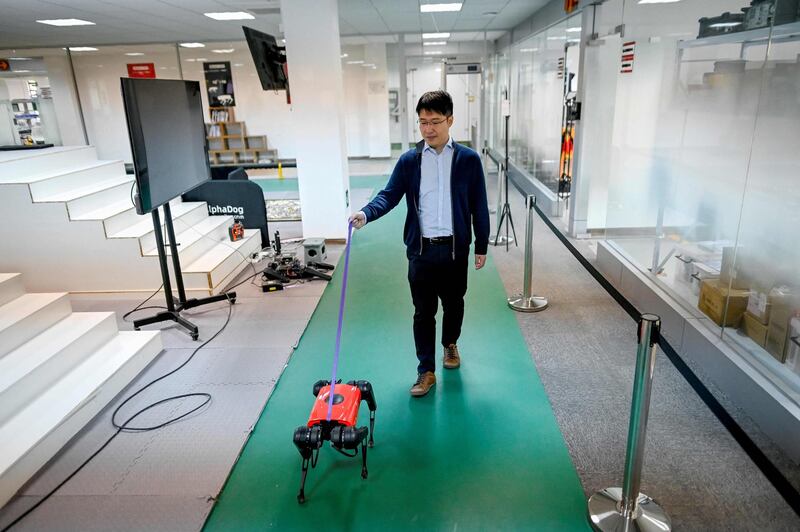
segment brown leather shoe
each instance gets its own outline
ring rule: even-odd
[[[436,380],[434,373],[429,371],[424,373],[419,374],[415,383],[410,390],[411,395],[415,397],[420,397],[426,395],[435,384]]]
[[[447,369],[456,369],[460,367],[460,356],[456,344],[450,344],[449,346],[445,347],[444,352],[443,367]]]

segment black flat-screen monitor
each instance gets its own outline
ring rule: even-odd
[[[288,90],[288,80],[285,69],[286,58],[285,53],[285,48],[278,46],[274,37],[265,33],[243,26],[244,32],[263,90]]]
[[[135,203],[138,214],[146,214],[211,179],[210,167],[207,152],[207,141],[202,107],[200,83],[195,81],[121,78],[122,93],[133,157],[134,170],[138,189],[138,199]]]

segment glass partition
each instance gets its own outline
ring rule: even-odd
[[[595,118],[605,117],[606,123],[586,127],[606,128],[606,137],[591,135],[581,168],[592,173],[593,187],[608,194],[590,222],[603,226],[608,243],[636,264],[640,270],[676,297],[690,314],[718,332],[721,339],[741,353],[750,371],[768,379],[795,405],[800,405],[800,243],[800,189],[797,185],[800,156],[800,17],[797,0],[716,0],[704,2],[649,3],[627,0],[616,26],[625,31],[601,38],[602,44],[587,50],[588,71],[595,73],[585,104]],[[598,193],[590,196],[590,201],[604,198]],[[606,27],[616,25],[606,16]]]
[[[574,124],[569,123],[565,110],[565,102],[576,91],[581,31],[580,16],[573,16],[519,42],[495,57],[492,67],[497,79],[491,87],[493,107],[498,109],[496,116],[492,116],[491,144],[500,154],[504,153],[504,123],[498,108],[507,91],[511,103],[509,133],[509,157],[515,164],[552,191],[559,192],[559,181],[571,177],[571,142],[574,136]]]
[[[82,129],[70,124],[71,116],[70,110],[74,100],[74,94],[66,51],[59,49],[21,49],[17,50],[0,50],[0,57],[8,62],[10,69],[0,72],[0,145],[26,145],[45,144],[62,145],[65,141],[70,144],[83,143]]]

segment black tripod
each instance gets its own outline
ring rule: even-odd
[[[515,246],[518,246],[508,197],[508,173],[509,157],[508,152],[509,120],[509,115],[505,115],[505,153],[504,162],[501,169],[504,175],[505,202],[499,214],[497,226],[496,235],[493,244],[496,245],[502,242],[500,238],[500,232],[504,221],[506,222],[505,233],[505,240],[506,250],[509,251],[509,223],[514,240]]]
[[[173,297],[159,213],[157,208],[152,211],[154,231],[165,295],[167,310],[158,313],[151,317],[135,320],[133,324],[135,330],[140,330],[141,326],[172,320],[188,330],[193,340],[197,340],[199,336],[198,327],[179,314],[184,310],[220,301],[229,301],[234,305],[236,298],[236,292],[230,292],[208,297],[187,299],[183,282],[174,229],[169,202],[163,205],[165,225],[169,242],[179,299],[176,305]]]

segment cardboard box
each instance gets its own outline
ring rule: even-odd
[[[698,308],[718,325],[729,327],[738,327],[746,309],[749,295],[749,291],[743,290],[730,289],[719,280],[704,280],[701,285]],[[727,315],[726,312],[726,302],[727,304]]]
[[[768,291],[760,290],[752,290],[749,297],[747,307],[747,312],[751,314],[753,318],[757,319],[764,325],[768,325],[769,321],[769,317],[772,305],[769,296]]]
[[[783,363],[786,359],[786,352],[789,328],[789,322],[791,315],[783,312],[773,310],[768,329],[767,341],[765,347],[770,354],[779,361]]]
[[[768,326],[762,323],[758,318],[754,316],[748,311],[744,313],[741,328],[741,330],[757,344],[763,348],[766,344],[768,332]]]
[[[708,279],[719,279],[719,272],[710,266],[698,261],[694,261],[691,265],[692,272],[691,277],[691,285],[692,291],[695,295],[699,295],[702,282]]]
[[[786,354],[789,338],[790,321],[800,313],[800,298],[797,291],[789,287],[783,286],[771,289],[769,296],[772,307],[770,312],[769,329],[767,338],[766,349],[777,359],[783,363],[786,359]]]

